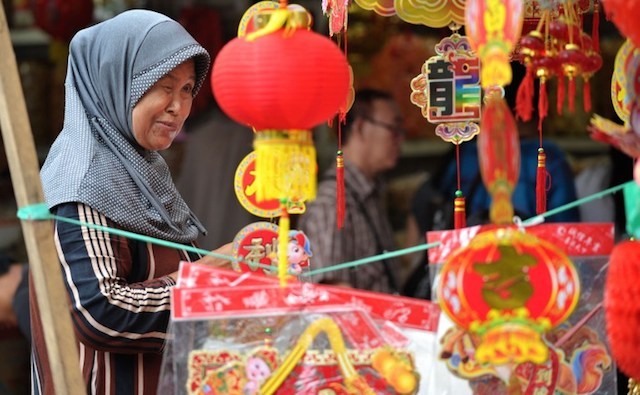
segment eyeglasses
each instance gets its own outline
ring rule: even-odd
[[[403,126],[391,124],[384,122],[368,117],[363,117],[364,120],[374,125],[382,127],[386,129],[393,134],[396,138],[404,137],[406,134],[406,130]]]

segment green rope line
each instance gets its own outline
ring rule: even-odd
[[[593,194],[569,203],[548,211],[544,213],[530,218],[521,222],[525,225],[535,224],[543,222],[544,218],[551,216],[589,202],[603,197],[607,195],[612,194],[619,191],[623,189],[628,185],[635,181],[629,181],[618,185]]]
[[[306,277],[318,274],[354,267],[365,264],[399,256],[429,249],[431,248],[440,246],[441,242],[433,242],[435,243],[424,244],[394,251],[359,259],[352,261],[321,268],[300,274],[300,277]]]
[[[50,213],[46,204],[41,203],[20,208],[17,213],[17,217],[23,220],[56,220],[67,223],[83,226],[94,229],[136,240],[150,243],[167,247],[215,257],[235,262],[239,262],[237,258],[198,248],[191,246],[159,239],[127,231],[89,223],[55,215]],[[261,265],[265,268],[271,268],[266,265]]]
[[[132,239],[168,247],[211,256],[235,262],[244,262],[234,257],[225,255],[187,245],[172,242],[113,228],[83,222],[51,214],[45,203],[40,203],[20,208],[16,216],[22,220],[49,220],[53,219],[63,222],[79,225]],[[417,252],[440,246],[441,242],[435,242],[384,253],[360,259],[314,270],[300,274],[300,277],[308,277],[318,274],[355,267],[361,265]],[[523,225],[537,224],[544,222],[544,218],[551,216],[613,193],[618,192],[635,181],[630,181],[604,190],[548,211],[544,213],[522,221]],[[251,263],[266,270],[272,270],[272,266]]]

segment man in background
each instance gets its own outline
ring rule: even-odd
[[[308,204],[307,211],[300,219],[298,226],[310,239],[314,254],[310,265],[313,270],[379,254],[395,249],[393,235],[383,200],[383,184],[379,176],[396,165],[404,136],[403,121],[398,106],[388,93],[376,90],[368,89],[357,92],[353,106],[347,116],[343,134],[344,144],[345,215],[343,229],[338,229],[336,222],[336,166],[330,168],[320,179],[316,200]],[[327,283],[336,283],[372,291],[394,293],[398,291],[394,270],[395,259],[385,259],[349,269],[327,272],[317,276],[316,280]]]

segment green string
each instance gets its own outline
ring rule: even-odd
[[[628,185],[635,181],[629,181],[618,185],[593,194],[569,203],[548,211],[542,214],[535,216],[521,222],[523,225],[527,225],[541,223],[545,217],[551,216],[589,202],[603,197],[607,195],[612,194],[619,191],[623,189]]]
[[[51,214],[45,203],[39,203],[20,208],[16,215],[22,220],[49,220],[53,219],[63,222],[79,225],[136,240],[210,256],[235,262],[243,262],[237,258],[194,247],[121,230],[75,220]],[[429,249],[440,246],[441,242],[435,242],[384,253],[314,270],[300,274],[300,277],[308,277],[319,274],[358,266]],[[630,181],[604,190],[548,211],[544,213],[522,221],[523,226],[544,222],[544,218],[551,216],[613,193],[618,192],[635,181]],[[272,266],[256,263],[250,263],[266,270],[272,270]]]
[[[18,218],[25,220],[50,220],[54,219],[63,222],[83,226],[128,238],[176,249],[197,253],[203,255],[207,255],[235,262],[239,262],[237,258],[194,247],[189,245],[182,244],[159,239],[131,232],[76,220],[51,214],[45,203],[40,203],[20,208],[17,213]],[[262,265],[268,268],[270,266]]]
[[[416,246],[385,253],[339,264],[313,270],[299,275],[302,277],[306,277],[318,274],[355,267],[360,265],[383,260],[387,258],[391,258],[399,256],[429,249],[435,247],[440,246],[441,242],[433,242],[435,243],[423,244]]]

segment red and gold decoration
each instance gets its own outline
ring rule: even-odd
[[[442,309],[460,328],[479,337],[474,359],[479,363],[489,363],[493,365],[516,364],[527,362],[541,364],[549,359],[549,350],[542,340],[543,334],[563,322],[572,312],[578,302],[580,285],[578,275],[572,263],[560,249],[548,242],[514,228],[500,228],[481,233],[474,237],[466,247],[459,249],[450,255],[441,271],[438,295]]]
[[[495,224],[508,224],[512,222],[514,211],[511,197],[519,176],[520,166],[520,147],[517,126],[512,113],[503,97],[503,88],[494,88],[485,92],[485,105],[483,109],[481,124],[482,130],[478,137],[478,152],[483,153],[479,155],[480,167],[480,173],[489,193],[492,198],[490,213],[491,222]]]
[[[246,271],[245,267],[252,271],[259,270],[268,275],[273,275],[278,272],[276,254],[278,238],[278,225],[267,222],[257,222],[246,226],[235,237],[233,243],[233,256],[238,258],[240,262],[233,262],[233,268],[237,271]]]
[[[512,73],[510,65],[510,54],[517,43],[522,29],[524,12],[524,5],[522,0],[466,0],[465,17],[466,33],[472,47],[482,62],[481,83],[483,88],[508,85],[512,79]]]
[[[186,380],[186,393],[199,395],[228,394],[290,394],[294,393],[345,394],[389,394],[407,395],[419,393],[421,380],[411,343],[399,328],[433,331],[436,327],[439,311],[431,302],[344,288],[295,283],[280,288],[275,279],[250,273],[241,273],[190,263],[182,263],[177,286],[172,289],[174,330],[176,334],[172,357],[179,361],[174,367],[175,376]],[[191,328],[194,323],[204,330],[197,332],[195,340]],[[396,327],[393,339],[382,328]],[[208,348],[209,341],[217,346]],[[188,331],[190,338],[183,338]]]
[[[241,162],[236,170],[235,176],[234,187],[237,199],[248,212],[256,216],[263,218],[275,218],[279,216],[281,211],[280,201],[276,199],[264,200],[258,201],[257,197],[256,178],[256,153],[251,151]]]
[[[640,311],[637,301],[640,296],[640,289],[638,288],[640,268],[640,241],[624,241],[617,245],[612,252],[610,258],[604,297],[607,327],[607,335],[611,346],[611,350],[618,367],[627,375],[632,378],[640,378],[640,361],[637,356],[636,350],[640,347],[640,335],[637,330],[640,323]]]
[[[575,108],[576,79],[582,79],[584,112],[591,111],[590,77],[602,67],[602,59],[599,53],[599,36],[598,31],[599,7],[598,2],[583,1],[563,1],[558,4],[533,1],[527,6],[525,20],[537,23],[520,39],[518,58],[526,66],[526,75],[519,87],[516,102],[516,112],[518,117],[524,121],[530,121],[533,113],[534,80],[539,79],[539,91],[537,108],[538,112],[539,150],[536,183],[536,210],[538,215],[546,212],[546,195],[549,177],[546,167],[546,155],[543,147],[542,130],[543,122],[548,114],[547,84],[552,78],[556,78],[558,83],[557,94],[557,112],[562,114],[566,95],[564,79],[568,79],[568,108],[572,113]],[[594,16],[591,37],[582,30],[582,15],[592,8]]]
[[[332,118],[344,102],[349,88],[349,69],[345,56],[331,40],[309,30],[310,19],[307,11],[298,7],[289,7],[288,2],[283,0],[276,9],[259,10],[253,17],[252,24],[255,30],[231,41],[220,51],[214,63],[211,80],[213,91],[217,101],[225,113],[238,122],[252,127],[255,132],[254,146],[256,154],[255,175],[255,190],[257,202],[276,199],[281,202],[280,234],[284,240],[288,232],[288,206],[315,198],[317,166],[314,146],[310,129]],[[286,269],[286,251],[278,250],[280,266]],[[282,282],[287,273],[282,273]]]
[[[477,122],[481,118],[480,60],[475,56],[466,37],[455,33],[451,36],[443,39],[435,48],[437,55],[430,58],[423,64],[421,73],[411,81],[411,102],[421,108],[422,115],[431,123],[437,125],[435,133],[445,141],[456,145],[456,158],[459,163],[459,144],[470,140],[480,132]],[[454,203],[454,225],[456,229],[466,227],[465,203],[460,184],[460,174],[458,173],[458,187]]]

